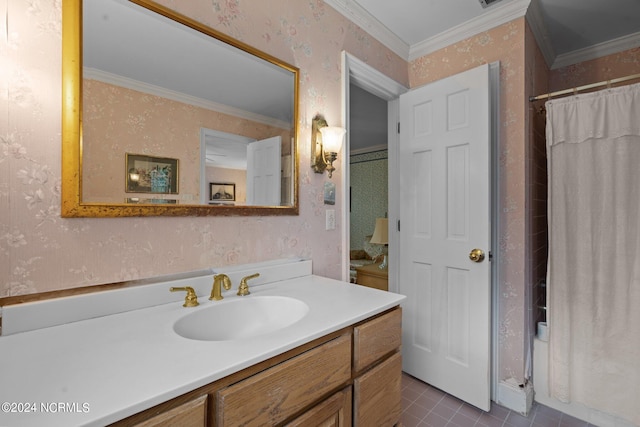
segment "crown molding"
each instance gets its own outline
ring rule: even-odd
[[[545,60],[547,67],[551,68],[556,56],[547,27],[544,22],[545,22],[539,2],[534,0],[532,1],[527,11],[526,16],[527,22],[528,22],[538,46]]]
[[[408,60],[411,61],[476,35],[480,33],[491,29],[520,17],[525,16],[527,9],[531,0],[513,0],[479,16],[466,22],[411,46]]]
[[[289,130],[292,124],[283,121],[258,114],[253,113],[201,98],[170,90],[154,85],[127,78],[100,70],[88,67],[83,67],[83,78],[97,80],[102,82],[119,86],[156,96],[195,106],[252,121]]]
[[[563,54],[557,56],[552,64],[551,69],[556,69],[561,68],[578,63],[591,60],[613,54],[640,46],[640,32],[635,33],[595,45]]]
[[[499,7],[488,11],[478,17],[428,39],[410,46],[393,33],[366,10],[353,0],[324,0],[327,4],[360,27],[404,60],[410,61],[434,52],[440,49],[517,18],[524,16],[531,0],[514,0]]]
[[[551,39],[543,19],[538,2],[530,0],[515,0],[485,13],[480,16],[416,44],[409,46],[382,24],[368,12],[353,0],[324,0],[327,4],[364,30],[403,59],[411,61],[491,29],[520,17],[525,16],[545,60],[550,69],[555,69],[594,59],[640,46],[640,32],[586,48],[563,54],[557,56],[552,46]]]
[[[350,72],[349,76],[350,82],[382,99],[389,101],[395,99],[398,95],[407,91],[406,87],[380,72],[356,57],[343,51],[344,60],[346,65]]]
[[[352,0],[325,0],[325,3],[330,6],[351,21],[360,27],[369,34],[403,59],[408,60],[410,47],[406,43],[363,8],[359,4]]]

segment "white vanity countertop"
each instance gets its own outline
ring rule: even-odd
[[[172,303],[0,337],[0,426],[68,426],[81,425],[100,426],[117,421],[320,337],[400,304],[404,296],[311,275],[250,288],[251,295],[244,297],[235,296],[236,287],[223,293],[225,300],[215,302],[199,296],[200,307],[184,308],[181,303]],[[214,342],[191,340],[174,333],[173,324],[184,315],[218,304],[224,304],[240,298],[250,298],[260,295],[280,295],[299,299],[310,307],[308,314],[295,324],[264,336],[245,340]],[[218,328],[233,328],[234,324],[219,324]]]

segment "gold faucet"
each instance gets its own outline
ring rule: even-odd
[[[222,300],[223,298],[221,291],[221,287],[223,286],[225,290],[229,290],[232,284],[230,278],[225,274],[219,274],[214,276],[213,286],[209,300]]]
[[[191,286],[187,286],[185,287],[170,287],[170,292],[182,291],[186,291],[187,293],[183,307],[194,307],[199,305],[195,291]]]
[[[245,296],[250,294],[248,285],[247,284],[247,280],[259,277],[260,276],[259,272],[242,278],[239,286],[238,289],[237,295],[240,296]]]

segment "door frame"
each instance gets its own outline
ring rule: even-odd
[[[206,178],[206,143],[207,137],[212,137],[224,139],[234,142],[242,143],[246,145],[257,140],[253,138],[203,127],[200,127],[200,170],[199,174],[200,180],[200,187],[199,204],[208,205],[208,182]]]
[[[349,131],[349,86],[353,84],[382,99],[387,100],[388,110],[388,158],[389,170],[397,170],[399,135],[396,130],[399,119],[399,96],[409,89],[345,51],[342,51],[341,57],[342,83],[342,122]],[[350,187],[349,132],[347,132],[344,143],[341,157],[342,179],[341,185],[342,215],[342,253],[346,255],[350,250],[350,240],[349,191]],[[389,234],[388,258],[389,290],[397,292],[398,274],[398,256],[393,256],[399,254],[399,236],[397,231]],[[397,229],[392,225],[397,223],[399,216],[398,206],[399,200],[398,190],[399,186],[399,177],[389,173],[388,184],[388,214],[390,229]],[[349,262],[343,262],[342,280],[349,282]]]
[[[389,167],[388,180],[388,209],[389,223],[394,232],[389,234],[389,290],[397,293],[399,276],[398,263],[400,254],[397,224],[399,219],[399,177],[397,172],[399,168],[399,134],[396,129],[399,122],[399,95],[410,90],[344,50],[341,54],[342,85],[341,92],[342,124],[349,130],[349,85],[354,84],[388,102],[388,163]],[[491,132],[491,188],[492,228],[491,244],[492,250],[491,281],[491,369],[490,380],[491,388],[490,395],[492,401],[496,401],[496,395],[500,369],[499,352],[499,331],[500,307],[499,303],[500,263],[499,253],[500,217],[499,152],[500,131],[499,120],[500,80],[499,76],[500,66],[499,62],[489,63]],[[340,160],[342,170],[341,189],[342,213],[341,217],[342,229],[342,254],[348,254],[350,249],[349,194],[350,182],[349,151],[349,133],[347,131]],[[349,281],[349,263],[343,261],[342,281]]]

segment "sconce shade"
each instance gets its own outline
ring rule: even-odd
[[[130,181],[134,182],[138,182],[140,179],[140,175],[137,169],[133,168],[132,167],[129,171],[129,177]]]
[[[332,176],[332,172],[336,170],[332,163],[337,159],[337,155],[340,150],[346,129],[338,127],[329,127],[324,119],[321,115],[316,115],[312,122],[311,160],[311,166],[316,173],[322,173],[326,170],[330,179]]]
[[[373,235],[369,243],[378,244],[388,244],[388,218],[377,218]]]
[[[330,152],[335,153],[339,152],[343,142],[343,138],[346,132],[346,129],[339,127],[334,127],[326,126],[319,129],[322,135],[322,139],[323,147],[325,152]]]

